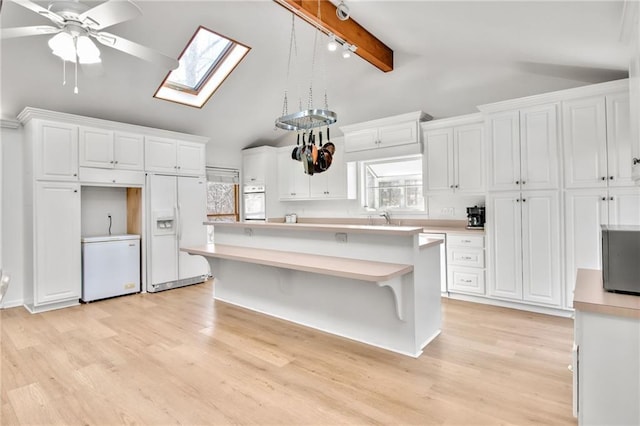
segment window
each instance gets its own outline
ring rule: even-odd
[[[201,108],[246,55],[251,48],[227,38],[208,29],[200,26],[195,33],[181,54],[179,60],[179,67],[169,73],[154,95],[154,97]]]
[[[239,171],[234,169],[229,169],[213,167],[207,167],[207,216],[209,221],[234,222],[239,222]],[[213,242],[213,226],[207,226],[208,243]]]
[[[402,158],[362,162],[363,184],[363,203],[365,208],[380,210],[391,210],[423,212],[425,208],[423,193],[422,166],[422,156],[414,156]]]

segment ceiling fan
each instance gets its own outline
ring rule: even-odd
[[[47,9],[29,0],[10,0],[15,3],[32,11],[50,20],[55,26],[43,25],[7,28],[0,29],[0,38],[5,39],[30,36],[55,34],[48,42],[53,54],[60,57],[65,61],[76,63],[100,63],[100,51],[91,39],[97,40],[101,44],[145,60],[171,70],[176,69],[179,64],[177,60],[152,49],[116,35],[102,30],[116,24],[136,18],[142,14],[138,6],[129,0],[108,0],[94,7],[72,0],[51,1]]]

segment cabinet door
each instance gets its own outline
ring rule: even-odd
[[[565,286],[566,290],[565,307],[573,308],[573,295],[576,279],[577,269],[581,268],[590,269],[601,269],[601,225],[608,223],[607,206],[608,208],[607,193],[606,189],[592,189],[588,190],[573,190],[565,192],[565,213],[566,245]]]
[[[265,183],[266,177],[266,172],[267,164],[266,157],[255,151],[243,151],[242,164],[242,168],[243,182],[246,184]],[[291,161],[291,157],[289,156],[289,160]]]
[[[518,111],[511,111],[507,112],[491,115],[489,119],[489,157],[488,161],[489,173],[489,190],[518,190],[520,177],[520,152],[519,129],[519,115]]]
[[[41,122],[36,125],[35,166],[35,170],[36,178],[40,180],[78,181],[78,127],[76,126],[63,123],[49,122]]]
[[[278,174],[278,180],[279,198],[282,200],[292,200],[304,198],[309,198],[310,177],[304,173],[303,164],[291,158],[291,153],[293,146],[279,149],[277,154]]]
[[[453,191],[454,187],[454,133],[452,128],[425,131],[425,148],[427,183],[427,192],[432,193],[444,192],[449,193]]]
[[[640,188],[633,188],[623,189],[609,189],[608,220],[609,225],[625,225],[640,226]]]
[[[188,175],[196,175],[201,176],[205,175],[205,144],[179,141],[177,143],[177,169],[179,174]]]
[[[35,226],[34,235],[35,244],[34,251],[35,255],[34,288],[35,298],[34,303],[38,305],[79,299],[81,295],[81,217],[79,184],[75,183],[49,182],[37,182],[35,192]]]
[[[483,142],[484,124],[474,124],[454,128],[454,150],[455,190],[459,193],[476,193],[483,192],[485,187],[484,182],[484,147]]]
[[[336,140],[334,138],[335,149],[332,162],[330,168],[318,176],[313,176],[326,179],[326,189],[327,193],[325,198],[336,199],[347,199],[348,195],[348,185],[349,179],[347,165],[344,159],[344,145]],[[313,185],[313,177],[310,180]]]
[[[144,171],[144,136],[130,133],[119,132],[115,132],[114,139],[114,149],[115,167],[119,169],[134,170]]]
[[[543,192],[523,192],[520,204],[522,209],[522,262],[523,284],[523,299],[528,301],[560,306],[561,297],[560,242],[560,218],[558,193],[554,191],[545,191]]]
[[[145,169],[148,171],[168,173],[175,174],[177,170],[176,155],[176,140],[147,136],[145,139]]]
[[[640,158],[637,147],[640,142],[632,143],[631,137],[630,106],[628,93],[622,93],[606,97],[607,141],[607,159],[609,186],[633,186],[632,173],[632,158]]]
[[[487,227],[489,231],[490,267],[490,283],[489,294],[495,297],[522,300],[522,261],[521,238],[521,205],[519,192],[507,192],[492,195],[489,199],[487,207]]]
[[[345,133],[344,137],[345,143],[345,148],[346,152],[352,152],[366,150],[378,147],[378,129],[364,129],[361,130]]]
[[[80,126],[79,129],[79,165],[85,167],[114,168],[114,132],[107,130]]]
[[[418,125],[416,121],[411,121],[413,122],[400,123],[392,125],[378,127],[378,143],[379,147],[385,147],[409,144],[417,143],[419,139],[418,130]]]
[[[557,189],[559,186],[558,157],[559,159],[558,144],[557,109],[555,104],[551,104],[520,110],[520,142],[521,168],[520,181],[522,190],[541,189]]]
[[[593,97],[563,102],[563,134],[565,182],[566,188],[607,187],[606,117],[605,115],[605,98],[601,96]]]

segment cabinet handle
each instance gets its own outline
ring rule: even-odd
[[[610,176],[609,179],[612,180],[614,179],[614,176]]]
[[[455,187],[456,189],[459,188],[459,185],[456,184]]]
[[[469,256],[462,256],[461,259],[464,260],[472,260],[473,258]]]
[[[74,173],[73,176],[76,177],[77,177],[77,173]]]
[[[116,180],[114,179],[113,178],[112,183],[116,183]]]
[[[518,179],[515,183],[517,184],[515,185],[519,185],[520,183],[520,182]]]
[[[471,243],[471,240],[468,240],[464,239],[466,240],[461,240],[461,243]]]
[[[522,201],[523,203],[526,202],[526,198],[523,198]]]
[[[178,168],[177,164],[175,167],[174,165],[174,169],[177,169]]]
[[[522,185],[525,185],[526,183],[527,182],[523,180],[522,183]]]
[[[606,179],[606,177],[604,176],[600,178],[602,179],[601,180],[605,181]]]
[[[454,185],[450,185],[450,188],[453,189],[454,187]]]
[[[519,202],[520,202],[520,199],[517,199],[514,201]]]
[[[112,160],[111,159],[110,164],[114,164],[114,161]]]
[[[118,161],[116,159],[115,164],[118,164]]]
[[[602,197],[602,201],[606,201],[606,197]]]
[[[76,193],[79,191],[76,189],[74,189],[73,192]]]
[[[614,197],[612,196],[608,199],[612,201],[614,200]]]
[[[471,283],[472,281],[473,280],[462,279],[461,282],[467,283]]]

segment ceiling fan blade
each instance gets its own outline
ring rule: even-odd
[[[95,30],[100,30],[116,24],[136,18],[142,14],[140,8],[129,0],[109,0],[94,7],[79,15],[80,21]]]
[[[44,8],[37,4],[31,1],[27,0],[12,0],[13,2],[34,12],[53,21],[54,23],[62,25],[64,23],[64,19],[59,15],[49,10]]]
[[[176,69],[180,63],[177,60],[154,50],[126,39],[107,32],[100,32],[94,34],[97,41],[104,45],[121,51],[125,53],[129,54],[171,70]]]
[[[24,27],[4,28],[0,29],[0,39],[5,39],[21,37],[30,36],[50,34],[57,33],[62,29],[51,26],[28,26]]]

